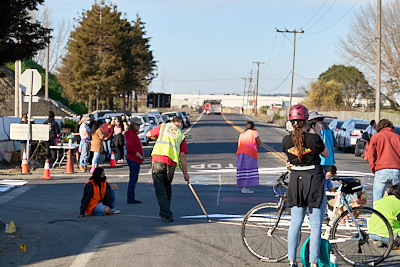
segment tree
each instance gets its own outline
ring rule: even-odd
[[[381,13],[382,17],[381,23],[382,29],[381,41],[382,47],[382,63],[381,68],[382,74],[387,82],[383,82],[387,92],[386,96],[399,110],[399,106],[394,97],[395,93],[400,92],[400,31],[399,33],[400,24],[399,16],[400,10],[400,0],[386,1],[382,5],[382,9]],[[355,14],[355,20],[351,30],[345,39],[340,39],[340,52],[346,58],[356,61],[365,71],[373,77],[375,77],[374,73],[376,62],[376,35],[376,6],[369,3],[363,8],[361,8],[359,12]],[[393,80],[398,85],[393,87]]]
[[[134,89],[135,95],[135,110],[137,113],[137,96],[141,94],[146,93],[148,86],[151,82],[156,76],[155,71],[156,73],[157,67],[156,62],[150,49],[150,38],[146,37],[145,24],[137,14],[136,20],[133,27],[133,44],[130,48],[130,53],[132,61],[131,63],[132,69],[131,73],[137,82],[137,83]],[[129,94],[131,97],[132,93]]]
[[[372,90],[371,89],[363,74],[356,68],[352,66],[337,65],[333,65],[326,71],[320,74],[319,79],[327,82],[333,80],[341,84],[342,86],[341,98],[344,104],[347,108],[351,108],[357,99],[357,98],[362,97],[369,96]]]
[[[318,80],[310,84],[310,89],[306,91],[307,96],[302,103],[310,109],[325,110],[335,110],[339,108],[343,103],[342,96],[343,85],[340,83],[334,80],[327,81],[327,82],[322,79],[318,79]]]
[[[121,17],[115,5],[105,5],[104,2],[99,3],[95,2],[91,10],[82,12],[82,16],[77,20],[78,24],[70,36],[67,47],[67,53],[59,70],[58,79],[65,89],[64,94],[73,101],[86,101],[89,111],[107,106],[112,109],[114,108],[114,99],[120,100],[121,110],[126,110],[127,105],[125,99],[128,95],[128,110],[131,106],[132,92],[139,93],[146,91],[148,85],[155,76],[156,65],[149,44],[150,38],[145,38],[144,24],[137,16],[137,21],[132,23]]]
[[[48,41],[47,33],[51,30],[43,27],[38,21],[32,22],[28,11],[37,10],[37,4],[42,4],[45,0],[26,0],[22,1],[14,0],[1,0],[0,5],[0,66],[8,62],[12,62],[26,58],[31,58],[38,51],[44,48]]]

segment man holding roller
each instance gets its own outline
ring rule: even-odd
[[[190,177],[187,171],[187,165],[186,154],[188,151],[185,136],[181,130],[183,126],[183,120],[181,116],[176,116],[168,123],[163,123],[147,132],[146,136],[157,140],[152,152],[152,176],[156,195],[160,208],[159,215],[164,222],[173,222],[173,217],[170,208],[171,197],[172,195],[171,185],[176,167],[181,168],[185,181],[189,182]]]

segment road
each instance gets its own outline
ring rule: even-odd
[[[84,184],[89,179],[90,173],[61,174],[58,170],[52,173],[53,178],[49,180],[40,179],[41,174],[36,173],[28,176],[15,175],[0,177],[19,182],[26,181],[25,185],[17,185],[0,193],[0,220],[3,224],[11,220],[16,224],[17,231],[12,234],[0,233],[0,266],[259,266],[288,266],[287,261],[275,264],[263,263],[250,255],[241,242],[240,229],[242,216],[253,206],[261,202],[274,200],[271,187],[275,179],[285,168],[285,158],[281,150],[281,139],[287,132],[270,124],[255,122],[263,143],[259,150],[260,186],[254,189],[255,194],[241,194],[236,186],[235,173],[236,152],[238,135],[250,118],[244,115],[234,114],[202,116],[190,129],[186,129],[189,152],[187,156],[192,185],[197,193],[212,221],[208,222],[184,180],[181,172],[177,169],[173,184],[172,209],[175,220],[172,224],[160,220],[150,172],[150,156],[152,145],[144,147],[146,159],[142,166],[136,191],[137,197],[143,203],[138,205],[126,205],[126,194],[128,178],[128,168],[126,164],[114,168],[106,167],[107,181],[119,184],[117,206],[121,214],[109,216],[77,218]],[[360,176],[371,197],[371,178],[367,163],[351,154],[336,153],[339,175],[352,175]],[[389,259],[383,262],[381,266],[395,266],[400,264],[400,254],[394,251]],[[26,252],[21,252],[18,245],[26,244]]]

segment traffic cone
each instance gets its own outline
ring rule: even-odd
[[[21,164],[21,173],[24,174],[30,174],[29,165],[29,161],[28,163],[26,151],[24,148],[22,163]]]
[[[67,160],[66,169],[65,173],[74,173],[74,169],[72,155],[71,149],[69,149],[68,152]]]
[[[43,172],[43,176],[39,178],[45,179],[49,179],[54,177],[50,176],[50,166],[49,161],[47,158],[45,161],[44,171]]]
[[[116,164],[114,152],[112,150],[110,162],[110,167],[116,167],[117,165]]]

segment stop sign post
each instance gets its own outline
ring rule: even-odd
[[[42,78],[40,74],[37,69],[26,69],[22,74],[20,78],[20,87],[22,91],[25,95],[29,96],[28,115],[28,138],[27,142],[26,151],[28,161],[29,161],[30,149],[30,142],[32,133],[31,128],[31,114],[32,100],[32,96],[37,94],[41,88],[42,84]]]

